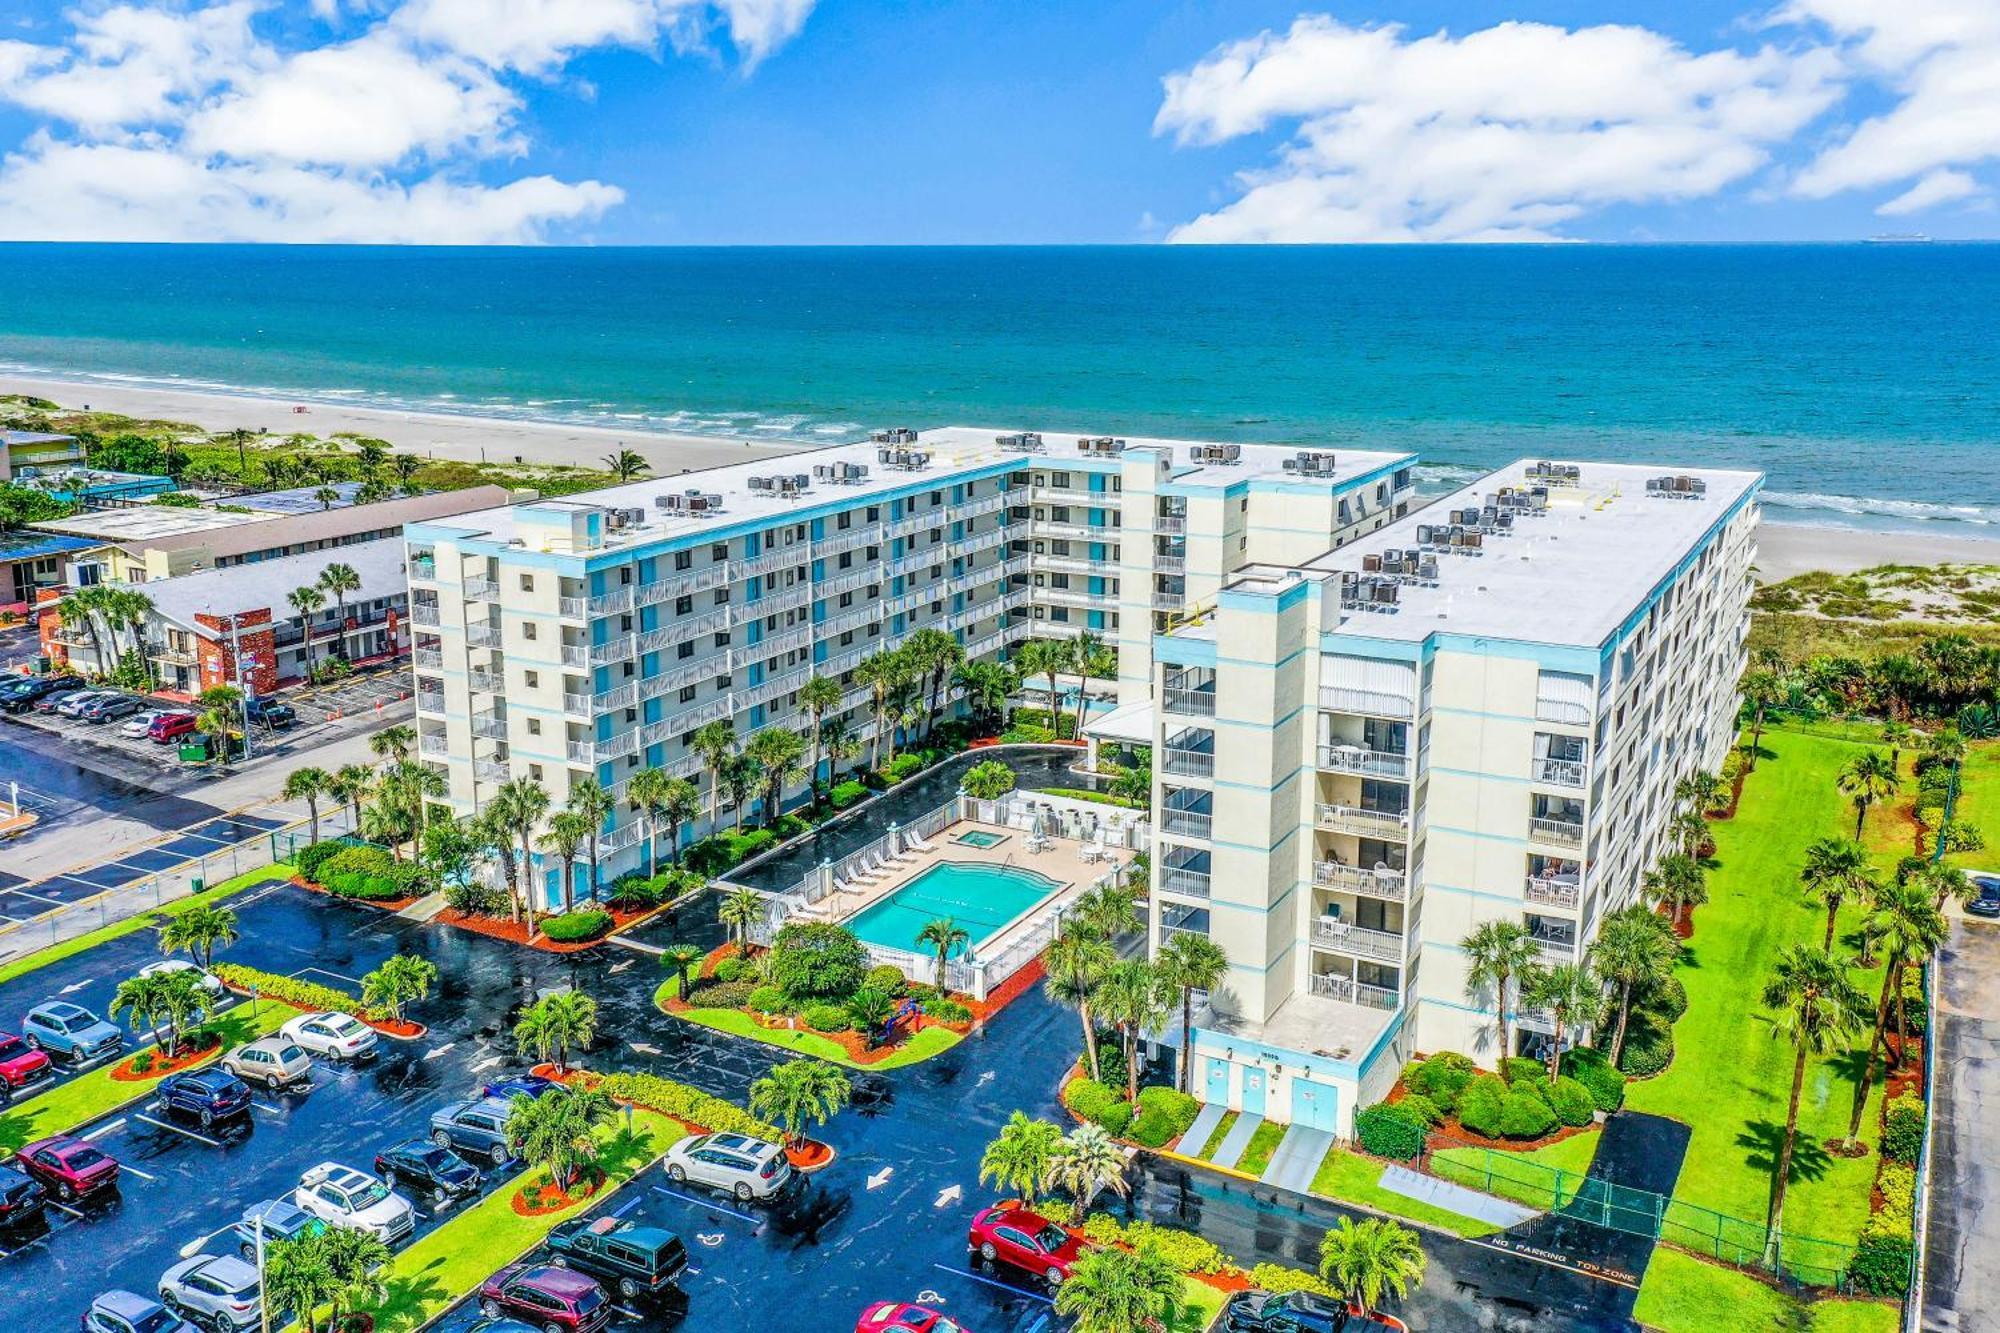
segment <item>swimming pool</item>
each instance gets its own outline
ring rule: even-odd
[[[1005,927],[1064,887],[1064,883],[1027,869],[983,864],[946,862],[935,865],[842,923],[863,941],[887,948],[924,952],[916,938],[929,921],[948,916],[969,934],[974,951],[979,951]],[[963,956],[963,945],[952,956]]]

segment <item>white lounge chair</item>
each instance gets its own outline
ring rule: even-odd
[[[923,853],[930,853],[935,851],[935,847],[914,834],[910,834],[905,836],[907,849]]]
[[[851,866],[848,871],[847,879],[853,883],[871,883],[877,876],[877,867],[872,858],[868,858]]]

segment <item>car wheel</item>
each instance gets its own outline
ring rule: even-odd
[[[254,1267],[256,1262],[257,1248],[254,1243],[244,1242],[239,1247],[239,1255],[244,1261]]]
[[[445,1131],[440,1129],[432,1131],[432,1140],[438,1147],[450,1148],[450,1135]]]
[[[37,1050],[43,1049],[40,1039],[31,1034],[25,1037],[26,1044],[32,1049]]]
[[[637,1283],[629,1278],[620,1278],[618,1285],[618,1289],[621,1296],[627,1300],[631,1300],[637,1297],[640,1290]]]
[[[1045,1283],[1052,1292],[1060,1287],[1064,1279],[1063,1273],[1055,1267],[1050,1267],[1044,1274]]]
[[[549,1259],[550,1266],[561,1268],[565,1268],[569,1267],[566,1255],[559,1253],[552,1253]]]
[[[275,1092],[283,1087],[284,1081],[281,1075],[274,1073],[267,1076],[266,1085],[270,1091]]]
[[[734,1187],[735,1196],[739,1201],[748,1202],[753,1199],[753,1191],[747,1183],[738,1182]]]
[[[430,1193],[430,1198],[434,1208],[441,1207],[449,1200],[450,1193],[446,1188],[439,1186],[432,1189]]]
[[[479,1304],[482,1315],[489,1320],[498,1320],[502,1315],[503,1311],[498,1301],[490,1298],[483,1298]]]
[[[490,1157],[495,1166],[500,1166],[506,1164],[510,1157],[508,1149],[503,1145],[495,1145],[490,1152]]]
[[[670,1179],[677,1184],[684,1184],[687,1178],[685,1170],[679,1164],[673,1164],[668,1167],[667,1173]]]
[[[56,1194],[58,1199],[65,1202],[72,1201],[78,1196],[74,1186],[66,1182],[58,1182],[56,1189]]]
[[[212,1127],[214,1119],[214,1114],[212,1110],[205,1108],[199,1112],[199,1123],[204,1130]]]
[[[552,1320],[546,1322],[543,1326],[543,1333],[565,1333],[563,1326]]]
[[[982,1242],[978,1248],[979,1256],[989,1264],[997,1262],[997,1251],[994,1245],[990,1241]]]

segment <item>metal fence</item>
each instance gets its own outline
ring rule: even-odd
[[[1428,1169],[1437,1177],[1548,1212],[1555,1212],[1607,1228],[1648,1237],[1698,1255],[1740,1267],[1759,1269],[1804,1285],[1851,1291],[1848,1273],[1855,1247],[1851,1244],[1769,1230],[1763,1225],[1650,1191],[1618,1185],[1539,1163],[1515,1153],[1481,1148],[1453,1149],[1453,1156],[1432,1155]]]
[[[1936,1081],[1939,1016],[1937,987],[1939,962],[1935,959],[1923,971],[1926,1024],[1924,1038],[1924,1131],[1915,1167],[1916,1191],[1910,1276],[1903,1311],[1903,1326],[1907,1333],[1917,1333],[1923,1322],[1925,1274],[1927,1263],[1927,1227],[1932,1202],[1931,1159],[1934,1146]]]

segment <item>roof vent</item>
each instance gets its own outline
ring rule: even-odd
[[[1645,485],[1646,492],[1649,498],[1660,498],[1680,500],[1700,500],[1706,497],[1706,483],[1702,478],[1686,475],[1672,475],[1646,479]]]
[[[1079,437],[1076,444],[1079,453],[1090,456],[1110,457],[1119,455],[1126,449],[1127,443],[1124,439],[1111,437]]]
[[[1197,466],[1229,466],[1241,464],[1241,446],[1234,444],[1196,444],[1189,447],[1190,461]]]
[[[719,494],[691,489],[683,493],[658,495],[655,499],[656,507],[670,516],[702,518],[722,511],[724,498]]]
[[[834,485],[856,485],[865,481],[869,473],[868,465],[841,462],[839,463],[814,465],[812,475],[813,481]]]
[[[880,445],[907,445],[917,443],[919,433],[913,429],[900,427],[871,433],[871,442]]]
[[[778,474],[765,476],[753,476],[747,479],[750,491],[791,499],[795,499],[809,491],[812,478],[806,474]]]
[[[1034,432],[1009,433],[995,436],[995,442],[999,447],[1026,453],[1045,453],[1045,444],[1041,434]]]
[[[1283,471],[1304,477],[1331,478],[1337,473],[1336,454],[1332,451],[1299,451],[1293,457],[1282,460]]]
[[[883,466],[898,471],[920,471],[928,467],[932,456],[929,451],[903,448],[879,447],[877,451],[878,462]]]

